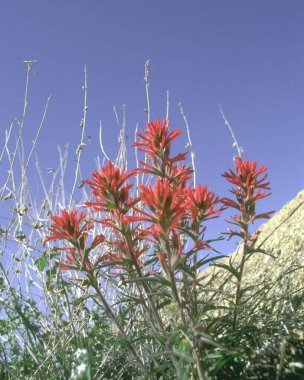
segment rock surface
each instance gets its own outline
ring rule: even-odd
[[[286,275],[290,281],[288,282],[291,287],[290,292],[304,286],[304,268],[303,264],[304,250],[304,189],[296,197],[285,205],[285,206],[260,228],[261,233],[257,242],[256,247],[260,247],[275,257],[275,259],[263,253],[255,253],[248,261],[245,269],[244,280],[248,281],[273,280],[282,274],[296,268],[302,268]]]
[[[259,228],[260,234],[255,247],[259,247],[271,255],[259,252],[254,253],[248,260],[245,265],[242,286],[247,286],[260,283],[266,283],[277,282],[270,289],[269,296],[275,298],[283,294],[290,295],[290,300],[298,298],[297,305],[300,301],[303,307],[304,282],[304,190],[302,190],[276,214]],[[214,266],[210,266],[206,271],[202,272],[201,276],[204,282],[216,288],[228,280],[222,289],[229,293],[233,292],[232,286],[235,281],[231,280],[231,276],[227,270]],[[232,266],[237,267],[240,260],[241,246],[240,249],[222,262],[228,264],[231,259]]]

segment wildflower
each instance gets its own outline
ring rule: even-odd
[[[133,146],[140,146],[139,150],[147,154],[153,162],[154,157],[160,157],[164,159],[168,158],[170,155],[171,142],[178,136],[182,133],[180,130],[174,130],[168,135],[169,124],[168,120],[157,120],[156,122],[147,122],[147,129],[142,133],[137,134],[141,139],[141,141],[133,143]],[[178,160],[182,159],[183,153],[178,159]]]
[[[193,223],[200,223],[209,219],[217,218],[220,214],[223,208],[216,209],[216,205],[220,203],[220,198],[215,195],[211,190],[208,190],[207,186],[198,185],[195,189],[188,189],[187,195],[189,202],[189,208],[191,215],[191,219]]]
[[[177,162],[185,160],[186,156],[186,153],[180,153],[173,157],[170,156],[171,150],[171,142],[182,133],[180,130],[173,130],[170,134],[168,133],[169,123],[166,119],[163,121],[160,120],[147,123],[147,129],[143,132],[138,134],[141,140],[133,143],[133,146],[139,146],[139,150],[145,153],[152,164],[145,162],[140,162],[144,168],[137,169],[137,172],[148,173],[163,177],[168,177],[168,168],[171,168]]]
[[[157,178],[155,187],[141,185],[140,200],[146,205],[150,212],[151,213],[141,210],[137,210],[144,216],[136,218],[139,220],[151,222],[153,225],[148,232],[155,236],[165,234],[169,231],[177,228],[183,217],[186,217],[186,209],[187,201],[185,198],[185,190],[181,187],[172,186],[168,179]]]
[[[212,249],[211,247],[206,241],[202,240],[197,240],[192,250],[194,252],[205,249]]]
[[[222,174],[228,181],[236,186],[229,191],[235,195],[235,199],[223,198],[222,202],[225,206],[234,208],[240,211],[241,214],[233,216],[231,223],[240,226],[242,232],[238,233],[232,230],[229,235],[239,235],[244,238],[248,232],[248,225],[258,218],[269,218],[274,211],[258,214],[256,212],[256,202],[270,195],[270,191],[269,182],[265,182],[267,175],[267,167],[265,166],[258,167],[258,163],[255,161],[245,160],[239,157],[235,161],[235,171],[231,170]]]
[[[248,195],[253,194],[253,189],[262,189],[269,190],[269,182],[265,183],[264,181],[267,177],[267,166],[262,166],[257,169],[258,164],[256,161],[244,160],[238,156],[235,161],[235,166],[236,170],[235,172],[230,169],[229,168],[229,172],[225,172],[223,175],[228,181],[235,185],[239,187],[244,191],[248,191]],[[270,193],[266,192],[263,194],[263,198],[271,194]],[[257,178],[263,173],[265,173],[262,178]]]
[[[49,230],[52,234],[46,238],[45,242],[56,240],[61,240],[69,242],[73,247],[66,246],[59,248],[54,248],[57,250],[61,250],[66,251],[66,263],[57,262],[56,264],[63,270],[74,269],[83,269],[90,270],[92,266],[88,257],[89,252],[100,244],[104,242],[104,236],[100,234],[95,236],[91,244],[87,248],[86,246],[88,235],[88,231],[92,229],[93,225],[91,221],[86,221],[86,213],[80,213],[76,210],[69,212],[63,209],[60,215],[51,217],[53,223]]]
[[[55,263],[60,269],[64,270],[68,270],[77,269],[78,265],[77,261],[75,258],[75,248],[68,247],[64,247],[63,249],[56,248],[55,250],[64,250],[68,252],[66,256],[66,263],[56,261]]]
[[[92,207],[97,211],[111,211],[118,208],[120,210],[125,213],[138,201],[135,199],[129,198],[130,192],[132,185],[129,185],[125,182],[136,172],[132,171],[128,172],[126,170],[122,170],[118,167],[115,167],[111,161],[109,161],[106,167],[101,167],[99,172],[95,171],[92,175],[92,180],[83,181],[89,185],[95,198],[95,202],[87,202],[86,207]]]
[[[72,244],[84,249],[85,245],[88,235],[88,231],[92,229],[93,227],[92,223],[88,221],[85,221],[86,215],[85,213],[80,213],[76,210],[69,212],[64,209],[59,216],[52,216],[51,219],[53,223],[49,230],[52,234],[46,238],[45,242],[56,240],[66,240]]]

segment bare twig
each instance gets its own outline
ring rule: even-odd
[[[191,161],[193,172],[193,185],[195,188],[196,184],[196,175],[195,158],[195,154],[192,148],[193,148],[191,138],[189,125],[181,103],[180,101],[178,104],[180,111],[180,113],[184,121],[186,127],[188,142],[186,146],[188,148],[190,148]]]
[[[105,151],[102,141],[102,124],[100,119],[99,124],[99,143],[102,153],[107,160],[110,161],[110,159],[106,152]]]
[[[147,121],[150,122],[151,111],[150,108],[149,88],[150,84],[149,80],[149,76],[151,67],[150,60],[148,60],[145,62],[144,71],[144,77],[146,93],[146,97],[147,107],[145,110],[147,114]]]
[[[167,122],[169,120],[169,116],[170,102],[169,90],[167,90],[166,93],[166,118]]]
[[[219,107],[221,115],[224,121],[224,123],[228,128],[231,134],[232,139],[233,141],[233,143],[232,147],[236,148],[238,153],[238,155],[240,158],[243,152],[243,148],[238,144],[236,137],[232,128],[227,118],[226,117],[220,104],[219,103]]]
[[[82,151],[85,146],[84,140],[85,138],[85,132],[87,113],[88,109],[87,98],[88,89],[87,84],[87,69],[85,65],[84,70],[84,84],[82,88],[84,92],[84,99],[83,118],[82,116],[80,127],[81,125],[81,138],[80,143],[77,148],[76,151],[76,169],[73,186],[72,189],[70,196],[69,204],[69,208],[71,208],[73,202],[73,198],[77,183],[80,170],[80,162]]]
[[[17,140],[14,151],[12,155],[12,159],[10,161],[10,166],[7,179],[1,190],[0,198],[2,198],[4,192],[9,182],[12,178],[13,174],[13,169],[17,153],[22,140],[22,133],[24,125],[27,110],[28,104],[28,97],[29,79],[29,75],[31,71],[33,71],[32,67],[33,63],[38,62],[34,60],[28,60],[26,61],[22,61],[27,64],[26,73],[26,78],[25,91],[22,117],[20,122],[18,122],[19,126],[19,132]],[[21,161],[24,162],[24,160]]]

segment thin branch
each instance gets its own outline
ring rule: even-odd
[[[243,149],[238,143],[236,137],[232,128],[227,118],[226,117],[220,104],[219,103],[219,107],[221,115],[224,121],[224,123],[228,128],[230,132],[233,142],[233,143],[232,147],[236,148],[238,153],[238,157],[242,157],[241,156],[244,150]]]
[[[87,83],[87,69],[85,65],[84,68],[84,85],[82,88],[84,91],[84,101],[83,116],[81,120],[81,124],[80,125],[82,130],[80,143],[77,148],[76,153],[76,171],[73,185],[71,195],[70,194],[69,208],[71,208],[74,194],[78,180],[78,178],[80,170],[80,162],[82,151],[85,145],[84,141],[85,135],[85,130],[87,114],[88,109],[87,100],[87,94],[88,90]]]
[[[186,147],[189,147],[190,149],[191,161],[193,172],[193,185],[195,188],[196,184],[196,175],[195,158],[195,154],[192,148],[193,148],[191,138],[189,125],[181,103],[180,101],[178,104],[180,111],[180,113],[184,121],[186,127],[188,142]]]
[[[166,119],[168,122],[169,118],[169,113],[170,103],[169,90],[167,90],[166,93]]]
[[[9,182],[13,175],[13,169],[15,161],[16,155],[18,151],[22,138],[22,133],[26,114],[28,105],[28,97],[29,79],[29,75],[31,71],[33,71],[32,67],[33,63],[38,62],[34,60],[29,60],[27,61],[22,61],[27,64],[26,73],[26,77],[25,92],[24,97],[23,110],[22,117],[20,122],[18,122],[19,126],[19,132],[15,148],[10,161],[10,167],[8,172],[8,176],[4,185],[1,190],[0,198],[2,198],[4,192]]]
[[[48,108],[51,97],[50,95],[47,99],[47,100],[43,115],[39,126],[35,137],[32,143],[32,147],[29,154],[27,159],[23,167],[23,170],[22,177],[18,191],[16,196],[18,199],[19,193],[20,193],[25,180],[26,172],[31,158],[37,143],[38,138],[40,134],[42,127],[44,123]]]
[[[135,151],[136,169],[137,169],[136,176],[136,195],[138,198],[139,194],[139,174],[138,170],[139,166],[138,149],[137,145],[136,147],[135,145]],[[134,141],[137,142],[138,124],[137,122],[135,129],[134,136]]]
[[[150,122],[150,116],[151,112],[150,107],[149,88],[150,84],[149,79],[150,70],[151,66],[150,64],[150,60],[148,60],[145,62],[144,71],[144,79],[145,83],[146,97],[147,107],[145,110],[147,114],[147,121]]]
[[[99,124],[99,144],[102,152],[105,158],[109,161],[111,161],[109,157],[106,153],[102,142],[102,124],[100,119]]]
[[[119,148],[116,160],[117,165],[121,168],[123,169],[127,169],[127,157],[126,138],[127,138],[126,133],[126,118],[125,105],[123,105],[122,108],[122,123],[120,127],[119,125],[120,130],[118,140],[119,144]]]

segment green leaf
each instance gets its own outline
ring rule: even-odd
[[[213,265],[227,270],[233,275],[233,276],[237,278],[238,281],[240,277],[240,273],[231,265],[233,264],[228,265],[223,263],[216,263]]]
[[[35,262],[35,264],[39,271],[41,272],[48,266],[48,262],[47,262],[46,258],[43,257],[38,259]]]
[[[53,259],[58,257],[59,255],[60,257],[60,253],[55,251],[55,252],[49,254],[50,259]]]
[[[56,266],[54,266],[54,267],[46,271],[46,274],[48,278],[49,280],[50,278],[55,276],[57,272],[58,267]]]
[[[92,296],[90,295],[86,295],[82,296],[73,300],[73,305],[76,306],[80,305],[81,304],[89,298]]]
[[[146,265],[148,266],[157,262],[158,262],[158,258],[156,257],[152,257],[152,258],[146,261],[145,264]]]
[[[160,303],[157,305],[157,309],[159,310],[170,304],[170,303],[173,301],[169,299],[165,301]]]
[[[205,265],[210,262],[220,259],[227,257],[227,255],[220,255],[216,256],[207,258],[204,258],[200,260],[197,262],[197,266],[198,268],[203,265]],[[217,264],[216,262],[215,264]]]
[[[123,259],[121,261],[123,265],[128,266],[132,266],[134,264],[134,260],[125,258],[121,258]]]

